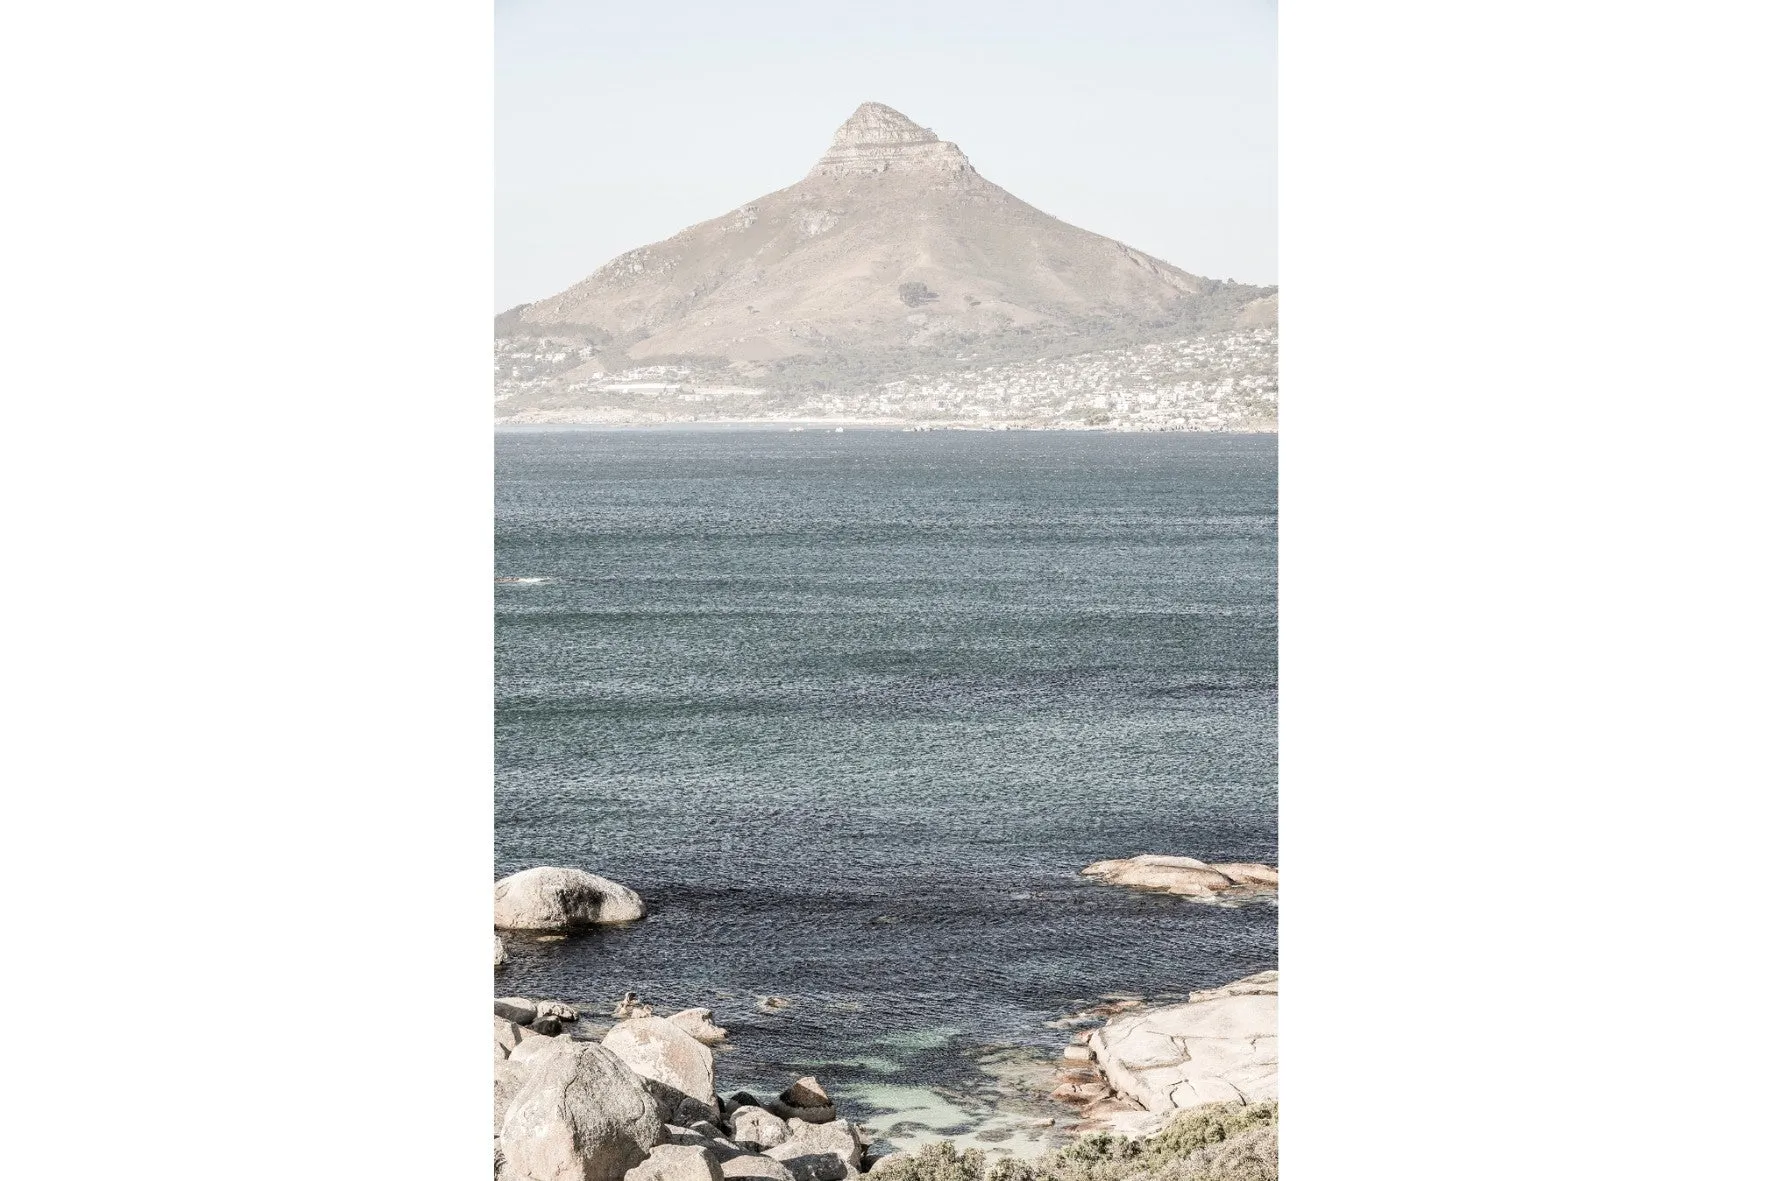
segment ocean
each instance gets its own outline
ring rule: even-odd
[[[507,935],[513,963],[498,973],[498,994],[559,997],[602,1017],[630,989],[661,1013],[706,1005],[732,1036],[716,1058],[720,1088],[777,1091],[799,1074],[816,1074],[848,1112],[902,1146],[941,1132],[1012,1148],[1037,1143],[1043,1067],[1072,1036],[1062,1019],[1108,995],[1172,998],[1278,964],[1276,907],[1218,908],[1090,883],[1077,872],[1093,860],[1149,852],[1276,863],[1276,437],[1268,435],[845,431],[508,429],[497,432],[496,575],[496,618],[496,875],[544,863],[581,867],[628,884],[649,903],[645,922],[551,941]]]

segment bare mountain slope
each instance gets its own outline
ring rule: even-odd
[[[500,316],[500,334],[592,340],[607,356],[638,363],[681,357],[766,364],[741,368],[784,372],[779,360],[905,356],[964,348],[982,357],[1024,355],[1060,341],[1071,351],[1169,334],[1191,327],[1229,327],[1247,303],[1272,291],[1204,281],[1140,251],[1049,217],[979,175],[959,148],[880,103],[864,103],[838,130],[830,148],[802,181],[665,240],[618,257],[570,289]]]

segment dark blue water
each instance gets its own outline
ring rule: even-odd
[[[1276,857],[1276,445],[1273,436],[738,431],[612,432],[506,431],[497,435],[497,573],[549,581],[497,587],[496,872],[541,864],[578,865],[632,885],[652,907],[645,923],[554,942],[514,939],[500,992],[564,997],[604,1012],[630,988],[663,1010],[709,1004],[735,1037],[719,1066],[722,1086],[776,1085],[806,1068],[861,1103],[877,1083],[960,1083],[961,1052],[990,1044],[1061,1045],[1069,1035],[1044,1025],[1079,1002],[1111,991],[1168,996],[1277,965],[1274,908],[1219,909],[1086,883],[1076,872],[1092,860],[1146,851],[1272,862]],[[759,1012],[762,995],[791,998],[783,1013]]]

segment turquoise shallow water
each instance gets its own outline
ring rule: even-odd
[[[1267,861],[1276,859],[1275,438],[1267,436],[731,431],[609,432],[560,430],[498,433],[497,574],[539,580],[497,586],[496,872],[545,863],[583,866],[633,885],[653,909],[644,924],[551,942],[515,939],[500,991],[561,997],[604,1009],[630,988],[663,1009],[710,1004],[734,1038],[718,1060],[722,1087],[776,1086],[810,1069],[849,1107],[903,1110],[908,1092],[960,1098],[983,1083],[975,1059],[991,1045],[1061,1046],[1069,1034],[1045,1023],[1102,992],[1173,995],[1276,965],[1276,910],[1265,905],[1229,911],[1088,884],[1076,872],[1091,860],[1148,851]],[[790,999],[779,1014],[758,1010],[764,994]]]

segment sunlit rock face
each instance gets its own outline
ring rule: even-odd
[[[864,102],[848,120],[838,128],[830,148],[809,173],[813,178],[869,174],[897,170],[925,170],[942,173],[977,175],[966,157],[955,144],[940,140],[932,130],[917,125],[898,111],[877,102]]]

